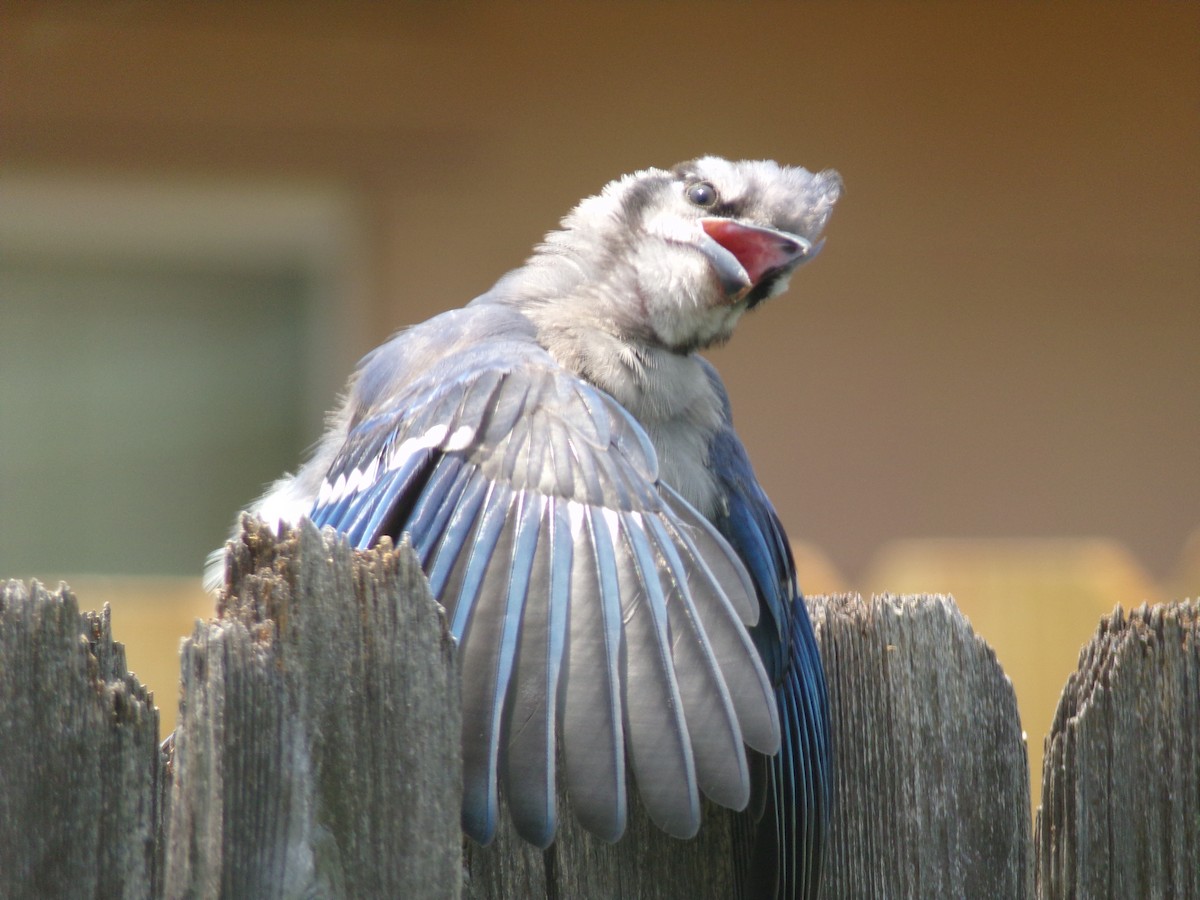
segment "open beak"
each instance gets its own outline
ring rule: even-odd
[[[727,293],[736,301],[743,298],[766,278],[792,269],[816,255],[824,241],[815,244],[800,236],[770,228],[748,224],[727,218],[707,217],[699,221],[704,232],[699,247],[710,259]]]

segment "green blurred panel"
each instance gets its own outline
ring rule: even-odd
[[[238,271],[48,259],[0,262],[0,577],[55,579],[66,573],[197,574],[207,553],[222,542],[235,514],[272,479],[294,464],[311,435],[301,434],[308,287],[301,273]]]

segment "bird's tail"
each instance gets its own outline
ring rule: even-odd
[[[780,752],[771,758],[755,754],[754,771],[755,796],[751,800],[742,837],[744,852],[737,854],[746,866],[740,877],[744,900],[813,900],[818,894],[831,805],[832,782],[828,703],[825,683],[812,628],[801,599],[797,598],[792,622],[790,664],[776,690],[781,722],[782,740]]]

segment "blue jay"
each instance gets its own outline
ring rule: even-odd
[[[495,835],[501,789],[518,833],[540,848],[550,845],[556,829],[555,779],[563,782],[574,814],[593,834],[615,841],[626,827],[628,764],[650,818],[672,836],[692,837],[700,826],[700,794],[734,810],[746,807],[753,791],[759,818],[747,867],[754,896],[811,897],[816,891],[830,799],[828,712],[823,671],[786,536],[732,426],[728,397],[716,370],[696,352],[727,340],[743,313],[785,290],[795,267],[813,256],[842,186],[838,173],[705,156],[667,170],[649,169],[623,177],[579,204],[522,265],[466,306],[404,330],[361,360],[342,404],[306,465],[273,485],[251,510],[270,523],[308,518],[334,528],[360,549],[407,532],[459,645],[462,680],[465,833],[484,845]]]

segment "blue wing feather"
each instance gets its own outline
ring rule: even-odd
[[[462,648],[463,708],[464,733],[463,746],[464,780],[462,819],[464,831],[481,844],[489,843],[495,831],[498,812],[496,796],[497,775],[493,747],[491,700],[508,594],[506,590],[482,591],[485,581],[500,582],[499,570],[507,570],[511,551],[512,530],[506,527],[514,500],[514,493],[505,486],[491,483],[478,511],[469,549],[459,555],[459,561],[464,563],[460,580],[443,599],[451,624],[451,632]]]
[[[748,800],[750,787],[742,734],[723,673],[690,591],[687,571],[668,534],[655,515],[646,516],[648,545],[665,563],[666,610],[672,643],[671,648],[674,665],[688,676],[679,680],[679,689],[694,758],[698,786],[711,799],[733,809],[742,809]],[[710,623],[713,634],[720,635],[720,621]]]
[[[714,470],[721,473],[727,512],[714,523],[745,562],[757,589],[765,614],[750,631],[775,685],[783,735],[781,751],[767,762],[766,807],[758,827],[750,870],[754,894],[787,899],[815,897],[820,884],[821,848],[828,821],[831,779],[827,691],[815,636],[797,585],[793,556],[776,514],[755,479],[745,452],[732,429],[725,429],[713,443]]]
[[[479,513],[479,518],[472,545],[466,559],[466,568],[462,584],[457,597],[446,598],[451,602],[444,602],[451,617],[451,633],[460,644],[467,639],[472,614],[497,546],[505,531],[513,500],[513,492],[505,486],[492,483]]]
[[[460,646],[463,685],[464,831],[482,844],[490,841],[497,823],[499,789],[506,793],[519,834],[543,847],[555,831],[555,740],[562,739],[564,786],[584,827],[612,841],[621,835],[627,818],[626,751],[651,816],[674,834],[693,834],[699,823],[699,789],[731,806],[744,803],[748,778],[740,741],[773,752],[780,740],[771,686],[746,629],[759,615],[755,595],[780,547],[769,540],[751,501],[736,510],[741,542],[759,553],[749,574],[738,541],[720,531],[658,479],[657,459],[645,430],[610,397],[559,367],[536,345],[497,341],[404,376],[388,367],[406,358],[402,340],[396,356],[374,353],[357,381],[346,443],[333,457],[310,518],[345,533],[357,548],[407,531]]]
[[[515,665],[521,623],[525,609],[528,587],[538,543],[539,525],[544,505],[541,498],[522,493],[516,496],[517,511],[505,530],[503,543],[511,546],[511,557],[496,556],[488,566],[488,577],[502,579],[501,590],[494,592],[505,595],[497,635],[494,628],[477,631],[472,647],[476,656],[490,648],[478,647],[481,641],[496,641],[494,667],[489,671],[485,669],[479,683],[479,699],[483,706],[481,719],[485,724],[482,749],[486,754],[486,808],[487,834],[491,833],[495,826],[498,807],[498,774],[502,719],[512,674]],[[464,706],[471,701],[469,689],[473,683],[464,676]]]
[[[690,555],[707,577],[715,581],[733,605],[740,619],[748,624],[756,624],[760,617],[760,605],[757,598],[757,589],[738,554],[721,532],[667,485],[662,485],[664,500],[680,525],[674,531]]]
[[[650,517],[651,525],[673,566],[686,579],[690,600],[711,644],[723,678],[728,686],[743,740],[751,747],[765,753],[773,753],[779,748],[780,732],[772,687],[760,665],[754,665],[755,655],[750,637],[720,581],[710,570],[708,563],[721,554],[701,555],[685,528],[664,518]],[[680,554],[687,554],[686,564]]]
[[[450,520],[462,499],[472,479],[473,471],[458,456],[443,456],[437,463],[424,489],[418,498],[405,529],[412,536],[414,549],[423,566],[428,570],[431,552],[446,531]]]
[[[490,491],[491,482],[477,472],[471,472],[469,480],[443,529],[437,532],[413,533],[414,542],[422,547],[429,546],[435,549],[432,564],[426,564],[431,591],[449,609],[454,608],[446,602],[448,596],[458,597],[458,589],[452,592],[447,590],[447,584],[456,565],[462,557],[462,551],[472,537],[478,518],[478,513]]]
[[[620,548],[616,555],[620,583],[626,647],[622,677],[622,696],[632,762],[642,798],[651,819],[666,832],[679,837],[693,837],[699,826],[699,801],[694,759],[672,656],[665,599],[657,567],[644,533],[626,512],[619,515],[617,533],[613,536]]]
[[[574,811],[582,825],[605,840],[615,841],[624,831],[627,816],[624,725],[622,720],[619,673],[621,638],[621,611],[615,559],[604,519],[593,508],[574,503],[568,508],[573,558],[570,574],[570,611],[567,617],[563,677],[559,714],[561,722],[564,768]]]
[[[548,501],[524,600],[515,673],[504,724],[501,762],[509,808],[518,830],[536,845],[544,848],[553,840],[556,824],[554,727],[559,675],[561,669],[566,622],[572,545],[567,518],[556,502]]]
[[[382,479],[376,491],[363,492],[361,501],[353,509],[349,523],[344,529],[353,546],[364,549],[372,545],[380,534],[388,531],[385,525],[389,519],[404,518],[406,507],[410,507],[415,498],[414,491],[422,485],[434,459],[432,451],[424,450],[410,456],[397,471]]]
[[[746,565],[766,613],[752,631],[760,654],[771,678],[778,683],[786,664],[786,658],[783,654],[781,637],[784,632],[780,626],[789,618],[788,601],[781,590],[778,558],[772,555],[771,548],[744,496],[731,495],[727,503],[728,515],[720,528]]]

